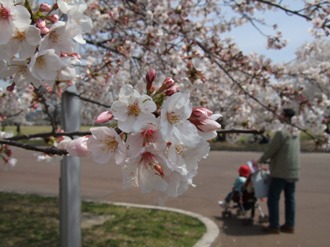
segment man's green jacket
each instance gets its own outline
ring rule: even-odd
[[[258,161],[265,164],[269,159],[270,161],[269,168],[271,177],[281,178],[288,179],[299,179],[300,175],[300,160],[299,156],[300,150],[300,139],[299,135],[290,135],[281,131],[277,131],[267,149]]]

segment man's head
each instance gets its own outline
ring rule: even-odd
[[[295,111],[291,108],[284,108],[282,111],[282,116],[286,121],[291,122],[291,118],[295,115]]]

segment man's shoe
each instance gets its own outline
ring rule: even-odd
[[[282,225],[280,228],[280,230],[281,232],[293,234],[294,232],[294,227],[291,227],[286,225]]]
[[[271,234],[280,234],[280,229],[278,228],[274,228],[269,226],[267,227],[263,227],[262,230],[264,233]]]

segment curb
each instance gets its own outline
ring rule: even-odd
[[[211,247],[214,242],[217,238],[219,234],[219,229],[217,225],[210,219],[199,214],[192,212],[174,208],[158,206],[149,205],[135,204],[130,203],[114,202],[101,201],[101,203],[105,203],[120,206],[132,207],[141,208],[154,209],[168,211],[184,214],[198,219],[199,220],[205,225],[207,229],[206,232],[202,237],[194,246],[195,247]]]

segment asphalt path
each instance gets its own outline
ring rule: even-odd
[[[219,228],[220,234],[212,246],[217,247],[233,247],[237,246],[248,247],[270,247],[274,246],[297,247],[325,247],[330,246],[329,242],[330,238],[329,230],[330,226],[330,153],[301,153],[302,169],[302,176],[297,185],[297,205],[296,228],[294,234],[265,235],[261,230],[261,225],[257,222],[258,214],[256,212],[255,223],[251,226],[244,226],[240,217],[225,218],[221,216],[222,209],[218,206],[217,201],[223,198],[231,188],[233,182],[236,176],[239,165],[249,160],[258,158],[261,153],[253,152],[237,152],[211,151],[208,157],[200,162],[198,174],[194,180],[197,188],[190,188],[188,192],[179,198],[171,198],[166,201],[165,206],[190,211],[204,216],[214,221]],[[5,191],[57,196],[59,192],[59,179],[60,169],[59,160],[50,163],[38,162],[32,152],[18,149],[13,151],[18,161],[16,167],[8,170],[0,169],[0,190]],[[97,165],[89,158],[82,158],[81,163],[81,192],[82,198],[100,201],[119,202],[153,205],[158,205],[157,196],[148,194],[141,194],[138,189],[123,190],[120,169],[114,165]],[[263,211],[267,214],[266,201],[259,201]],[[284,218],[283,196],[281,202],[281,222]]]

